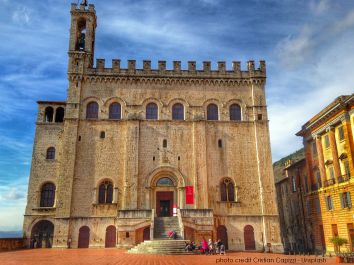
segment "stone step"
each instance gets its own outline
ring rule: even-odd
[[[173,240],[169,239],[171,240],[147,240],[141,243],[128,251],[128,253],[137,254],[141,253],[154,254],[159,254],[163,255],[174,254],[178,255],[181,254],[187,254],[184,249],[185,247],[185,242],[189,242],[186,240]]]

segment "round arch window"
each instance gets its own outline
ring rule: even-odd
[[[174,186],[174,185],[173,181],[169,178],[165,177],[161,178],[157,181],[156,187],[157,186]]]

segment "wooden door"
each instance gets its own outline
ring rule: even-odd
[[[116,227],[112,225],[113,226],[108,226],[106,229],[105,243],[105,247],[108,248],[112,248],[116,247]]]
[[[248,225],[244,227],[244,238],[245,250],[255,250],[255,243],[254,230],[252,226],[250,225]]]
[[[217,239],[220,239],[224,245],[226,250],[228,249],[228,239],[227,230],[225,226],[221,225],[222,226],[218,226],[217,231]]]
[[[156,212],[158,217],[165,216],[172,216],[173,196],[173,191],[168,191],[164,192],[156,192]]]
[[[323,225],[319,225],[320,235],[321,242],[323,253],[326,249],[326,247],[324,234]]]
[[[79,233],[78,248],[87,248],[89,247],[90,231],[89,227],[85,226],[84,226],[79,229]]]
[[[147,227],[143,230],[143,241],[148,240],[150,240],[150,227],[151,226]]]

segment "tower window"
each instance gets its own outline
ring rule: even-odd
[[[112,203],[113,201],[113,186],[112,182],[108,181],[105,181],[101,183],[99,187],[99,201],[97,201],[101,204],[106,203]]]
[[[163,141],[163,148],[167,148],[167,140],[165,138]]]
[[[230,115],[230,120],[232,121],[236,121],[241,120],[241,109],[239,105],[237,104],[232,104],[229,109]]]
[[[221,148],[222,148],[222,140],[220,138],[218,141],[218,147]]]
[[[220,186],[221,200],[222,201],[235,201],[235,193],[234,184],[231,179],[227,178],[223,179]]]
[[[60,107],[56,109],[55,122],[60,123],[62,123],[64,120],[64,108]]]
[[[77,24],[78,29],[78,33],[77,40],[76,50],[83,51],[85,50],[86,31],[86,20],[82,19],[78,21],[78,26]]]
[[[113,119],[120,120],[121,118],[121,105],[118,103],[112,103],[109,108],[109,119]]]
[[[52,207],[54,206],[55,192],[55,185],[52,183],[47,183],[42,186],[41,190],[40,207]]]
[[[178,103],[176,104],[174,104],[172,108],[172,119],[175,120],[184,120],[184,106],[182,104]]]
[[[45,110],[45,120],[43,121],[48,122],[53,122],[53,117],[54,111],[52,107],[47,107]]]
[[[258,114],[258,120],[262,120],[263,119],[262,114]]]
[[[158,108],[156,104],[154,103],[149,103],[146,107],[146,119],[148,119],[157,120],[158,118]]]
[[[218,106],[215,104],[209,104],[207,108],[207,120],[218,120]]]
[[[47,150],[46,155],[46,159],[50,160],[54,160],[55,158],[55,148],[53,147],[49,147]]]
[[[103,139],[105,138],[105,131],[101,131],[100,134],[100,138]]]
[[[89,119],[98,119],[98,114],[99,108],[98,103],[94,102],[89,102],[91,103],[88,103],[86,110],[86,118]]]

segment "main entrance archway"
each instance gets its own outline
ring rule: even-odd
[[[35,224],[31,232],[31,247],[34,248],[50,248],[52,247],[54,228],[54,224],[51,222],[47,220],[42,220]]]
[[[150,191],[146,193],[146,203],[148,208],[155,209],[156,215],[160,217],[173,215],[173,206],[175,205],[180,208],[183,208],[185,203],[184,200],[184,190],[185,184],[184,179],[181,173],[177,169],[167,166],[157,168],[149,174],[146,178],[146,188]]]

